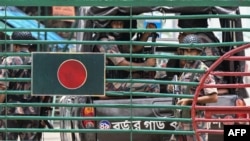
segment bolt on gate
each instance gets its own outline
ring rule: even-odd
[[[0,10],[1,50],[0,54],[2,58],[1,65],[2,72],[9,70],[9,72],[23,70],[30,72],[30,76],[25,78],[17,76],[0,77],[1,86],[8,86],[0,91],[4,98],[1,107],[1,140],[14,140],[13,136],[20,132],[29,133],[33,132],[36,140],[48,139],[41,133],[52,132],[61,135],[57,140],[66,141],[129,141],[175,141],[186,140],[187,136],[192,139],[201,140],[200,136],[208,134],[208,141],[223,140],[223,125],[249,124],[249,105],[239,104],[240,98],[249,99],[249,72],[248,68],[249,60],[248,51],[249,45],[245,33],[249,32],[250,28],[242,26],[242,19],[249,19],[250,15],[242,15],[239,6],[250,6],[247,1],[208,1],[169,1],[165,0],[157,1],[145,0],[115,1],[111,0],[103,1],[79,1],[75,0],[58,3],[45,0],[43,4],[37,0],[26,2],[19,0],[3,0]],[[31,57],[34,61],[30,64],[8,65],[3,61],[12,56]],[[33,40],[12,40],[12,32],[31,32]],[[15,52],[14,49],[21,44],[30,44],[29,53]],[[8,84],[24,85],[31,82],[31,89],[10,89]],[[38,124],[26,129],[27,123],[22,126],[12,125],[17,121],[24,123],[32,120]],[[16,114],[10,110],[27,109],[27,107],[39,112],[35,114],[31,114],[24,111]],[[41,99],[35,102],[26,100],[31,96]],[[204,101],[200,100],[204,93],[209,100]],[[112,28],[112,24],[123,26],[123,28]],[[201,62],[209,68],[199,67]],[[10,99],[18,95],[19,99]],[[195,66],[187,67],[189,63]],[[182,99],[187,103],[180,103]],[[199,128],[202,121],[203,127]]]

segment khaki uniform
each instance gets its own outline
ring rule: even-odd
[[[198,73],[185,72],[181,74],[180,81],[185,82],[199,82],[203,75],[204,74]],[[207,70],[208,68],[203,62],[199,61],[195,61],[195,62],[191,64],[188,67],[186,64],[185,68],[192,69],[196,69]],[[181,85],[180,88],[182,94],[189,94],[194,95],[195,93],[196,87],[191,87],[187,85]],[[217,88],[202,88],[204,89],[200,92],[199,96],[203,96],[212,94],[217,93]],[[192,123],[180,123],[178,128],[181,130],[188,130],[192,131],[193,130],[192,125]],[[205,84],[214,84],[216,83],[213,75],[209,75],[205,81]],[[182,113],[182,118],[191,118],[190,110],[183,110]],[[199,122],[198,128],[202,129],[206,129],[207,128],[207,124],[203,122],[201,122],[200,124]],[[196,141],[195,136],[190,135],[186,135],[187,141]],[[196,116],[200,118],[204,117],[204,112],[198,111],[197,110]],[[207,134],[200,134],[201,141],[207,141]]]

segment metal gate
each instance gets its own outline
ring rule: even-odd
[[[28,1],[16,0],[2,0],[0,9],[1,55],[3,59],[9,56],[30,56],[35,53],[26,54],[13,52],[13,44],[24,43],[30,43],[34,45],[34,52],[63,52],[69,55],[78,52],[92,52],[94,45],[127,45],[129,51],[115,54],[110,52],[105,54],[106,58],[115,57],[123,57],[129,60],[136,59],[144,61],[150,58],[156,58],[158,63],[156,67],[144,66],[133,66],[131,62],[126,66],[106,66],[103,70],[114,72],[121,70],[127,70],[129,78],[114,77],[104,79],[106,83],[120,83],[154,85],[158,85],[161,91],[134,91],[130,85],[127,90],[106,90],[105,96],[81,95],[73,93],[70,95],[63,95],[59,93],[51,96],[53,100],[47,103],[22,103],[6,102],[1,104],[1,108],[31,106],[52,108],[48,116],[42,115],[35,116],[27,115],[10,115],[2,112],[0,118],[3,123],[8,120],[35,120],[43,123],[48,120],[54,127],[45,126],[45,128],[10,128],[6,125],[1,124],[0,133],[32,132],[43,133],[42,139],[46,140],[77,141],[129,141],[175,141],[181,135],[194,135],[199,140],[199,133],[219,134],[222,136],[223,130],[208,129],[204,130],[197,128],[199,122],[249,122],[249,106],[239,107],[223,105],[206,107],[207,106],[197,106],[197,101],[200,91],[204,88],[230,88],[230,95],[237,95],[245,98],[249,97],[248,89],[249,85],[247,82],[249,74],[246,65],[249,59],[244,50],[250,46],[243,39],[243,33],[250,32],[249,27],[242,27],[241,19],[249,19],[250,15],[242,15],[237,6],[250,6],[249,2],[230,0],[226,2],[221,0],[213,1],[181,1],[175,0],[171,1],[165,0],[158,1],[146,0],[136,0],[122,1],[106,0],[80,1],[76,0],[57,2],[46,0],[41,1],[37,0]],[[220,42],[181,44],[177,41],[179,33],[190,33],[208,32],[218,33]],[[110,31],[120,33],[129,32],[128,36],[136,38],[146,32],[158,33],[157,39],[151,37],[145,42],[138,40],[113,41],[105,42],[97,41],[97,36]],[[161,67],[171,60],[184,60],[186,59],[215,61],[208,71],[200,69],[189,69],[172,66],[168,67]],[[186,56],[179,54],[178,47],[189,48],[199,48],[204,46],[213,48],[218,47],[222,50],[222,56],[215,55],[209,56]],[[178,27],[178,21],[190,19],[218,19],[219,27]],[[168,78],[166,74],[183,72],[204,73],[200,81],[184,82]],[[197,111],[203,111],[207,114],[211,113],[230,114],[248,113],[248,116],[241,119],[228,119],[196,118]],[[204,85],[204,81],[209,74],[216,76],[227,76],[228,84]],[[10,39],[13,31],[31,31],[34,39],[29,41],[25,40],[15,41]],[[182,93],[176,89],[172,92],[167,91],[167,85],[180,86],[198,86],[194,95]],[[125,20],[129,21],[127,29],[112,29],[106,25],[112,20]],[[53,15],[53,8],[73,8],[76,15],[68,16]],[[7,90],[0,91],[5,95],[31,95],[31,90]],[[0,82],[31,82],[32,78],[2,77]],[[175,105],[176,100],[182,98],[194,99],[192,105],[181,106]],[[0,69],[27,69],[32,70],[32,65],[21,65],[11,66],[1,65]],[[180,118],[177,112],[181,110],[191,110],[193,116],[189,118]],[[192,123],[193,128],[189,130],[179,130],[177,125],[181,122]],[[144,46],[143,52],[132,52],[134,46]],[[153,23],[158,27],[155,29],[146,29],[147,23]],[[147,72],[136,78],[131,75],[136,71]],[[214,70],[221,64],[225,69],[223,73]],[[56,139],[48,137],[49,132],[55,133]],[[132,27],[133,21],[137,21],[137,27]],[[153,77],[149,75],[151,71],[157,73]],[[45,80],[41,76],[41,81]],[[119,15],[116,13],[124,13]]]

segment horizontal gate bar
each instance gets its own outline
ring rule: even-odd
[[[174,0],[168,1],[170,0],[65,0],[59,1],[43,0],[43,3],[39,0],[1,0],[1,5],[12,6],[63,6],[163,6],[161,5],[170,6],[234,6],[249,6],[250,4],[248,0],[227,0],[225,3],[225,0],[208,1],[206,0],[190,0],[186,1]]]

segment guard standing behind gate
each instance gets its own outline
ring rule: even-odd
[[[1,114],[3,115],[18,116],[36,116],[40,115],[40,107],[26,106],[28,107],[19,106],[14,107],[5,107]],[[25,94],[24,95],[18,94],[9,94],[7,95],[1,95],[1,102],[12,103],[37,103],[42,102],[44,97],[33,96]],[[25,128],[39,128],[40,120],[16,120],[2,119],[5,128],[20,128],[18,129]],[[17,140],[19,135],[21,141],[27,140],[32,141],[38,141],[40,140],[36,132],[3,132],[0,138],[3,140]],[[0,72],[0,78],[12,77],[17,78],[30,78],[31,74],[30,69],[2,69]],[[31,65],[31,56],[8,56],[3,60],[2,65],[8,66],[13,65]],[[30,90],[31,86],[30,82],[14,82],[0,81],[0,85],[2,90],[6,89],[9,90]],[[12,40],[35,40],[32,36],[31,32],[23,31],[15,31],[12,35]],[[15,52],[24,53],[29,53],[29,47],[32,45],[28,43],[18,43],[13,45]]]
[[[187,32],[183,32],[179,33],[178,39],[180,43],[181,43],[183,39],[186,35],[193,34],[197,35],[203,43],[217,43],[221,42],[219,40],[212,31],[201,31],[197,32],[193,31],[189,31]],[[208,20],[207,18],[204,18],[200,19],[179,19],[178,22],[178,26],[181,28],[208,28]],[[221,48],[217,47],[204,47],[202,54],[202,55],[209,56],[219,56],[223,54],[222,52],[223,52]],[[211,66],[214,61],[210,60],[202,60],[207,66]],[[197,13],[181,13],[181,15],[194,15],[199,14]],[[204,13],[199,13],[201,14],[206,14]]]
[[[160,92],[160,88],[159,84],[137,83],[131,83],[127,82],[123,83],[115,82],[111,82],[113,83],[106,83],[106,90],[113,91],[129,91],[154,92]],[[129,65],[136,66],[155,66],[156,64],[156,59],[154,58],[149,58],[143,62],[135,62],[127,59],[123,57],[108,57],[106,60],[106,65],[113,66],[131,66]],[[108,45],[102,44],[104,45],[95,45],[94,50],[96,52],[111,53],[115,54],[128,53],[130,52],[130,47],[127,45]],[[129,40],[130,34],[128,33],[116,33],[110,32],[112,33],[104,33],[100,35],[99,40],[104,42],[105,41],[120,41]],[[107,70],[106,73],[106,77],[109,78],[128,78],[129,76],[129,70]],[[111,22],[109,27],[114,28],[123,28],[130,25],[129,22],[122,20],[115,20]],[[150,32],[146,32],[141,35],[140,41],[147,41],[151,34]],[[133,46],[132,49],[132,53],[137,52],[143,49],[143,46]],[[147,28],[156,28],[154,24],[149,24],[148,23]]]
[[[204,88],[200,93],[197,102],[198,105],[204,105],[207,103],[212,103],[217,101],[217,88]],[[184,82],[199,82],[202,77],[203,74],[200,73],[184,72],[180,75],[179,81]],[[198,69],[207,70],[208,68],[202,61],[198,60],[189,60],[187,59],[182,61],[186,62],[185,63],[184,68],[191,69]],[[189,48],[179,47],[180,51],[182,55],[187,55],[194,56],[201,55],[202,51],[202,48],[196,47],[198,48]],[[183,94],[189,94],[194,95],[195,93],[196,87],[188,85],[180,85],[180,93]],[[182,43],[201,43],[201,41],[196,34],[190,34],[186,36],[183,39]],[[196,141],[195,136],[191,135],[177,135],[177,141]],[[178,100],[176,104],[179,105],[187,106],[188,105],[192,105],[193,99],[189,98],[183,98]],[[193,130],[192,125],[192,123],[179,123],[178,128],[180,130]],[[189,110],[182,110],[180,114],[181,118],[191,118],[191,111]],[[215,80],[213,75],[209,75],[206,79],[205,83],[208,84],[215,84]],[[201,141],[207,141],[207,134],[203,133],[199,135]],[[206,129],[206,123],[201,122],[198,126],[200,126],[198,128],[202,129]],[[196,115],[200,118],[204,117],[204,113],[198,110]],[[173,87],[172,85],[168,85],[168,87],[169,91],[173,91]]]

